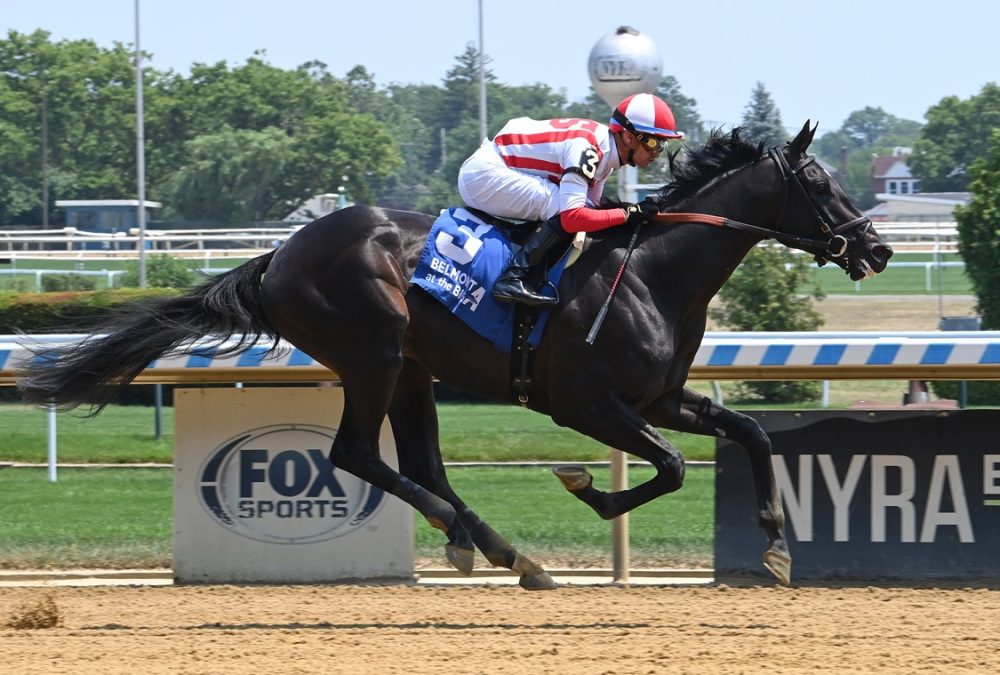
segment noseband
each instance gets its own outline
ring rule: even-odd
[[[768,150],[767,158],[774,161],[782,177],[783,187],[782,205],[773,230],[719,216],[697,213],[660,213],[655,216],[657,222],[696,222],[745,231],[761,237],[773,239],[787,246],[813,254],[820,267],[832,259],[844,256],[850,246],[846,235],[862,239],[872,226],[871,220],[864,215],[833,227],[825,220],[803,184],[799,173],[816,160],[814,156],[806,157],[793,168],[789,164],[780,148],[776,146]],[[778,230],[785,216],[789,192],[789,183],[793,184],[798,192],[811,207],[816,218],[820,232],[824,235],[823,239],[790,234]],[[756,161],[742,167],[752,166]]]

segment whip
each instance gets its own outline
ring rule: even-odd
[[[643,222],[637,223],[630,240],[624,257],[610,290],[607,298],[600,309],[588,334],[586,340],[587,344],[593,345],[597,335],[605,319],[616,291],[636,244]]]

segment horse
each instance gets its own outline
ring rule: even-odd
[[[790,582],[791,558],[784,530],[784,515],[771,464],[771,443],[757,422],[685,386],[689,368],[703,338],[708,304],[750,249],[767,237],[815,255],[820,264],[831,260],[857,281],[884,270],[892,252],[833,177],[806,153],[816,131],[808,120],[792,141],[769,150],[744,138],[740,129],[713,132],[707,144],[668,156],[674,178],[654,197],[662,220],[633,231],[621,226],[596,233],[576,263],[565,270],[559,285],[560,304],[551,310],[544,337],[534,353],[533,389],[525,405],[566,427],[645,460],[656,469],[654,477],[637,486],[611,493],[598,489],[586,469],[567,465],[554,470],[566,489],[605,519],[612,519],[683,486],[685,465],[682,453],[657,430],[661,428],[732,439],[744,447],[752,466],[758,520],[768,541],[762,563],[784,585]],[[211,279],[183,295],[145,301],[116,316],[84,341],[55,350],[25,365],[19,384],[26,400],[67,409],[90,403],[93,415],[152,361],[168,352],[192,353],[194,340],[209,337],[221,354],[241,353],[263,339],[288,341],[340,376],[346,400],[329,456],[332,464],[405,501],[445,535],[445,554],[455,569],[471,575],[476,547],[491,564],[513,570],[525,590],[555,588],[551,576],[478,517],[451,488],[441,456],[433,378],[488,399],[513,403],[510,359],[409,281],[435,218],[424,214],[357,205],[326,215],[303,227],[278,248]],[[387,415],[396,441],[399,471],[380,460],[377,438]],[[615,296],[596,340],[586,337],[614,284]],[[626,273],[621,273],[623,257],[632,257]]]

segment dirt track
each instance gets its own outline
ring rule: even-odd
[[[211,587],[16,588],[0,590],[0,626],[28,605],[50,594],[62,616],[63,627],[44,629],[0,629],[1,671],[14,673],[191,674],[282,673],[500,673],[508,674],[565,673],[995,673],[1000,659],[1000,591],[981,589],[802,588],[748,587],[564,587],[554,592],[529,593],[513,587],[320,586],[308,587]]]

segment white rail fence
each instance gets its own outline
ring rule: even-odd
[[[135,256],[139,245],[139,231],[134,227],[127,232],[105,233],[90,232],[71,227],[58,229],[17,230],[0,228],[0,251],[7,257],[30,253],[35,256],[65,257],[66,253]],[[303,224],[296,224],[285,227],[251,228],[224,228],[172,230],[145,229],[147,251],[196,252],[213,248],[266,250],[274,247],[294,234]],[[950,250],[957,239],[957,228],[953,221],[936,222],[905,222],[877,223],[876,227],[885,239],[901,249],[918,249],[936,244]],[[227,242],[227,247],[209,246],[209,242]]]
[[[0,230],[0,259],[11,266],[0,267],[0,278],[30,278],[33,290],[42,290],[44,276],[73,274],[99,279],[109,288],[126,272],[119,269],[83,269],[85,263],[89,266],[103,262],[135,259],[138,255],[138,230],[103,235],[70,228],[59,230]],[[265,253],[289,238],[301,225],[286,227],[250,229],[234,228],[184,230],[146,230],[147,253],[165,253],[197,262],[201,273],[217,274],[229,268],[216,266],[218,261],[247,259]],[[879,231],[897,252],[892,268],[922,268],[924,272],[924,291],[934,290],[934,271],[966,267],[961,260],[947,260],[943,257],[957,255],[957,230],[954,221],[938,222],[898,222],[877,224]],[[78,263],[78,269],[53,269],[42,262],[71,261]],[[931,261],[901,261],[900,256],[933,254]]]

